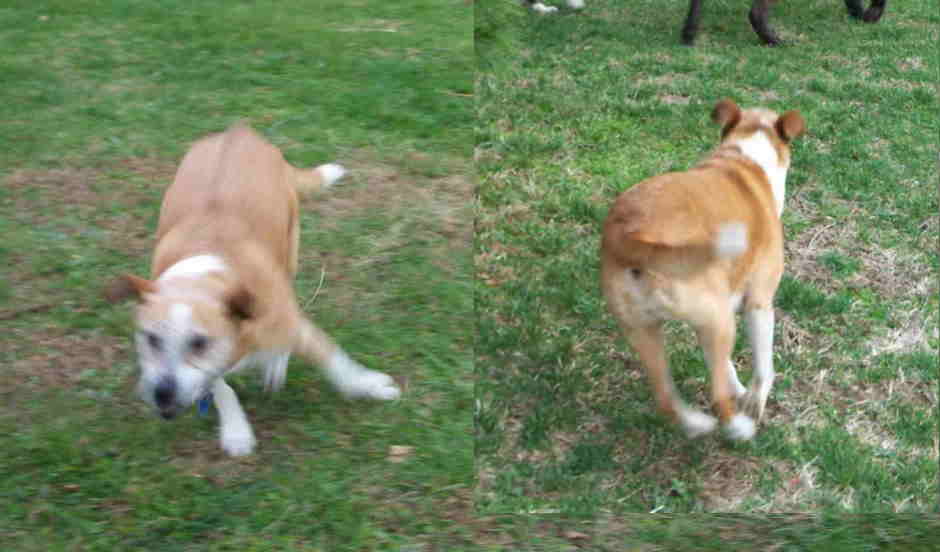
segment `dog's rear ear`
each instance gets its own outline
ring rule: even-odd
[[[105,299],[111,303],[117,303],[132,297],[139,301],[147,293],[155,293],[156,287],[152,281],[129,274],[125,274],[112,281],[104,290]]]
[[[712,115],[713,121],[722,126],[722,138],[740,121],[741,115],[741,111],[738,105],[730,99],[725,98],[718,102],[713,110]]]
[[[254,295],[244,287],[239,287],[226,297],[226,303],[230,316],[237,321],[244,321],[255,317],[256,303]]]
[[[775,128],[781,138],[787,142],[800,135],[805,131],[805,123],[800,113],[795,110],[791,110],[780,116],[775,124]]]

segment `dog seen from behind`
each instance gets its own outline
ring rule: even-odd
[[[117,301],[132,297],[137,300],[135,340],[140,368],[139,395],[167,420],[197,403],[202,407],[212,401],[219,412],[221,447],[232,456],[249,455],[257,442],[240,403],[224,376],[247,366],[261,366],[266,389],[277,390],[284,382],[290,353],[296,352],[321,366],[329,380],[346,396],[393,400],[401,393],[390,376],[360,366],[303,314],[294,296],[292,282],[298,266],[299,232],[299,193],[326,189],[344,175],[343,167],[331,163],[311,169],[298,169],[287,163],[278,150],[245,125],[236,125],[225,132],[202,139],[191,147],[164,197],[158,225],[150,279],[123,274],[108,288],[108,300]]]
[[[604,223],[600,253],[602,290],[609,308],[645,367],[659,411],[679,424],[691,438],[714,430],[716,419],[685,404],[678,395],[668,369],[662,325],[666,319],[686,320],[694,328],[711,374],[711,398],[722,427],[730,439],[751,439],[762,416],[774,379],[772,352],[774,322],[773,299],[783,272],[783,236],[781,220],[791,140],[803,133],[806,125],[798,110],[779,114],[766,109],[742,109],[726,98],[716,104],[712,117],[721,127],[721,141],[714,151],[691,169],[652,177],[633,186],[616,199]],[[743,306],[752,352],[753,375],[748,389],[739,380],[730,358],[735,338],[735,311]]]

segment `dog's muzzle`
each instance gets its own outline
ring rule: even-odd
[[[172,419],[176,414],[178,409],[177,400],[177,384],[175,379],[170,377],[165,377],[159,381],[154,390],[154,402],[161,416],[165,419]]]

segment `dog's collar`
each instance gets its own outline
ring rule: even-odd
[[[205,395],[197,401],[197,409],[199,416],[204,416],[208,415],[209,410],[211,406],[213,398],[212,392],[210,391]]]

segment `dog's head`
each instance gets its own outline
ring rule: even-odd
[[[252,315],[252,297],[245,290],[237,290],[217,298],[200,290],[163,289],[159,283],[126,274],[114,282],[105,293],[109,301],[115,302],[132,297],[137,299],[135,342],[141,371],[138,390],[142,399],[153,406],[162,417],[169,419],[192,405],[208,393],[212,385],[240,355],[238,340],[241,324]]]
[[[721,126],[721,147],[733,146],[763,169],[771,184],[778,206],[778,215],[782,210],[786,175],[790,165],[790,142],[805,131],[805,123],[800,113],[795,110],[788,111],[780,115],[768,109],[760,108],[742,109],[730,99],[724,99],[717,103],[712,113],[713,120]]]

